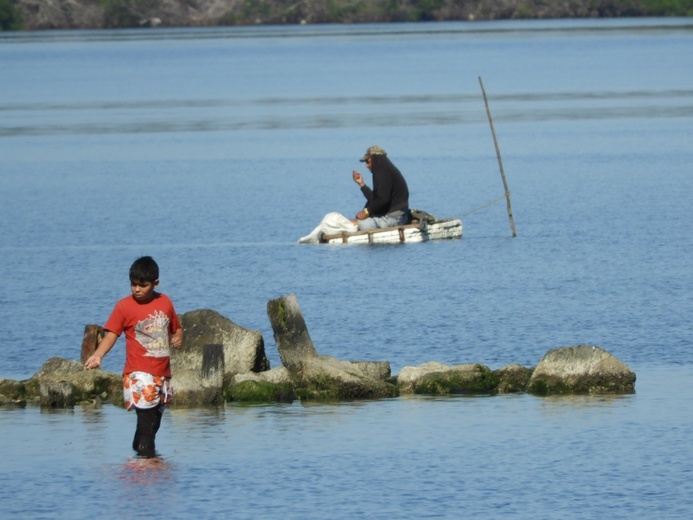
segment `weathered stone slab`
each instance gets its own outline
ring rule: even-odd
[[[554,349],[547,352],[535,369],[528,384],[527,391],[531,393],[543,395],[554,394],[605,393],[633,393],[636,376],[625,364],[598,346],[580,345]]]

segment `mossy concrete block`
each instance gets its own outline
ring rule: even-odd
[[[294,294],[268,301],[267,312],[282,363],[291,373],[301,372],[305,363],[319,356],[310,336],[295,295]]]
[[[585,345],[576,346],[559,348],[548,351],[535,369],[528,384],[527,391],[531,393],[541,395],[564,394],[633,393],[636,376],[625,364],[600,347]]]

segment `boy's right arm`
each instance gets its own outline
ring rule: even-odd
[[[100,368],[102,359],[111,349],[114,345],[118,337],[114,332],[107,331],[105,335],[99,344],[95,352],[89,357],[85,363],[85,368],[88,369]]]

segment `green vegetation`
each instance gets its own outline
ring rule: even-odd
[[[20,13],[15,4],[12,0],[0,0],[0,31],[14,30],[18,30],[22,28],[22,18]]]
[[[246,381],[225,390],[225,399],[229,401],[242,402],[282,402],[291,403],[296,397],[292,384],[284,383],[277,384],[262,382],[250,381]]]
[[[644,0],[643,3],[644,4],[645,16],[693,16],[693,0]]]
[[[459,372],[454,370],[429,374],[416,384],[413,389],[415,394],[430,395],[473,394],[479,394],[494,393],[499,384],[499,378],[491,371],[488,368],[478,364],[475,372]]]
[[[497,0],[257,0],[247,0],[235,7],[219,20],[219,24],[236,25],[271,24],[324,23],[414,22],[425,21],[469,20],[610,17],[667,16],[693,16],[693,0],[572,0],[567,2],[556,0],[509,0],[501,2]]]
[[[150,17],[158,8],[160,4],[160,0],[101,0],[104,10],[104,28],[115,28],[136,27],[141,26],[143,21]]]

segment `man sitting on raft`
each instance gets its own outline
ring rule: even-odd
[[[390,161],[385,150],[378,146],[370,146],[360,161],[364,162],[373,175],[373,190],[366,185],[361,174],[355,169],[352,174],[353,179],[360,187],[367,201],[365,207],[356,214],[356,219],[351,222],[357,224],[359,230],[366,230],[389,227],[407,224],[409,217],[409,193],[407,183],[398,168]]]

